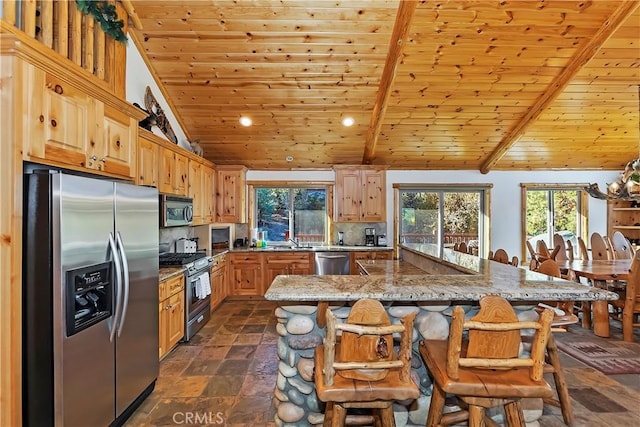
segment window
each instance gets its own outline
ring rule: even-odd
[[[327,211],[328,202],[327,197],[327,185],[301,185],[297,186],[279,185],[259,185],[253,184],[254,208],[252,221],[253,226],[266,233],[265,239],[271,243],[286,243],[289,238],[296,239],[301,243],[316,242],[323,242],[327,241],[328,230]]]
[[[452,247],[455,243],[464,241],[478,248],[478,254],[482,256],[488,246],[488,186],[455,187],[450,185],[418,186],[417,185],[394,185],[398,202],[398,234],[400,243],[430,243],[445,247]]]
[[[570,240],[574,250],[574,256],[578,255],[577,236],[585,238],[587,227],[586,223],[587,211],[586,193],[582,190],[587,184],[565,184],[561,185],[535,184],[522,184],[522,198],[524,205],[522,211],[524,216],[523,221],[525,225],[522,250],[523,259],[530,260],[531,256],[526,247],[526,241],[529,241],[534,249],[538,240],[544,240],[549,248],[553,248],[553,233],[559,233],[565,241]]]

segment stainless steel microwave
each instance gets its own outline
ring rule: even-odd
[[[160,223],[162,227],[185,226],[192,225],[193,219],[193,199],[188,197],[162,194],[160,196]]]

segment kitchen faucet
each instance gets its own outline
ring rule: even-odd
[[[286,240],[291,242],[296,246],[294,247],[299,248],[300,246],[299,242],[299,238],[296,238],[295,240],[291,238],[289,238]]]

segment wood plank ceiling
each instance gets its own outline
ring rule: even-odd
[[[516,1],[435,1],[359,0],[153,1],[133,0],[142,28],[134,30],[133,39],[140,46],[189,139],[200,141],[207,158],[217,164],[243,164],[252,169],[325,168],[337,164],[380,164],[395,169],[547,170],[552,169],[594,169],[619,170],[630,160],[639,157],[640,11],[637,1],[580,0]],[[251,117],[254,126],[242,127],[238,121],[241,116]],[[352,127],[341,126],[344,115],[356,119]]]

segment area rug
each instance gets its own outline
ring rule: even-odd
[[[624,374],[640,374],[640,344],[636,343],[625,342],[615,336],[608,338],[601,338],[594,335],[591,331],[575,327],[564,333],[558,333],[554,335],[559,350],[573,357],[583,363],[607,375]]]

